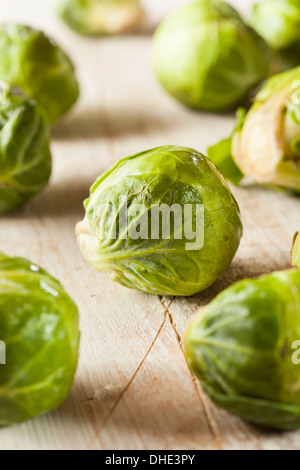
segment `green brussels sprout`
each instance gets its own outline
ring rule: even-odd
[[[158,78],[166,90],[179,101],[193,108],[211,111],[222,111],[240,104],[255,86],[269,76],[273,59],[273,52],[261,37],[250,27],[246,25],[238,13],[225,2],[214,0],[199,0],[184,6],[174,13],[160,25],[155,35],[154,44],[154,67]]]
[[[144,17],[144,13],[139,0],[56,0],[57,10],[60,17],[71,29],[80,34],[88,36],[97,36],[122,33],[128,32],[134,30],[139,24]]]
[[[236,176],[232,168],[235,164],[242,174],[261,184],[280,187],[300,192],[300,67],[292,70],[276,75],[269,80],[258,94],[253,105],[248,113],[242,109],[238,112],[238,123],[231,138],[227,142],[227,146],[222,142],[210,148],[208,152],[209,157],[216,163],[219,168],[225,167],[224,175],[235,184]]]
[[[295,357],[295,347],[299,344],[300,334],[300,270],[292,270],[276,273],[253,280],[243,280],[223,292],[208,306],[193,319],[186,332],[184,342],[187,361],[191,369],[199,379],[204,390],[213,401],[230,412],[251,422],[277,429],[289,429],[300,428],[300,372],[299,361]]]
[[[293,243],[292,252],[292,263],[294,267],[300,268],[300,232],[297,232],[295,235]]]
[[[79,342],[78,313],[77,307],[66,293],[59,282],[42,269],[23,258],[16,258],[0,253],[0,340],[6,351],[4,364],[0,365],[0,426],[7,426],[22,422],[55,409],[65,400],[71,388],[77,364]]]
[[[79,87],[75,75],[73,66],[69,58],[56,43],[42,32],[23,25],[13,24],[0,25],[0,53],[1,57],[0,66],[0,79],[1,79],[24,90],[29,97],[34,98],[44,112],[49,124],[53,124],[67,112],[76,101],[79,95]]]
[[[77,227],[78,242],[86,260],[99,271],[108,272],[111,279],[127,287],[154,294],[158,294],[190,296],[203,290],[211,285],[230,264],[237,250],[242,234],[242,227],[237,204],[225,181],[212,163],[200,153],[192,149],[174,146],[166,146],[143,152],[124,159],[98,178],[92,187],[90,197],[85,201],[86,215],[83,221]]]
[[[253,6],[252,15],[250,21],[250,23],[253,27],[273,48],[278,50],[287,48],[300,40],[300,4],[299,0],[263,0],[262,2]]]
[[[10,211],[24,204],[41,191],[48,182],[51,172],[51,156],[49,144],[49,132],[44,116],[36,105],[34,101],[30,99],[19,89],[0,81],[0,214]]]

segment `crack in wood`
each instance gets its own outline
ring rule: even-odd
[[[99,437],[99,436],[106,426],[109,420],[110,420],[118,406],[124,397],[127,391],[139,372],[151,351],[155,344],[167,320],[168,313],[168,309],[174,299],[172,299],[167,307],[164,304],[161,297],[159,295],[159,300],[163,307],[164,317],[162,322],[152,342],[145,355],[140,363],[129,381],[120,394],[114,405],[108,415],[105,419],[103,423],[95,432],[89,443],[85,449],[90,451],[92,446]]]
[[[212,423],[215,421],[212,419],[212,415],[210,409],[202,395],[202,393],[198,384],[197,380],[192,373],[187,364],[186,364],[191,377],[192,382],[201,405],[204,411],[205,418],[209,429],[211,433],[215,446],[216,450],[222,450],[221,440],[217,429],[217,425]],[[169,309],[172,303],[175,298],[174,297],[167,307],[165,307],[167,313],[167,317],[174,332],[181,351],[184,357],[185,361],[186,361],[182,342],[182,338],[177,328],[176,322],[172,313]],[[163,300],[161,302],[164,306]]]

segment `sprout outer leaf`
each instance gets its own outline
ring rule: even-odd
[[[238,186],[244,177],[243,173],[240,170],[236,164],[233,158],[232,151],[232,135],[230,138],[222,140],[217,144],[208,148],[208,157],[216,166],[225,178],[229,180],[233,185]],[[246,116],[246,110],[243,108],[238,108],[236,115],[236,121],[235,128],[234,132],[240,132],[244,124]]]
[[[199,0],[183,6],[172,14],[157,29],[154,39],[154,68],[157,76],[163,87],[177,100],[192,108],[210,111],[222,111],[234,108],[242,103],[252,89],[269,76],[274,57],[273,53],[266,43],[252,28],[245,24],[242,18],[230,5],[225,2],[214,0]]]

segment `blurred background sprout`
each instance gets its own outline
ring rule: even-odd
[[[62,117],[72,106],[76,101],[79,95],[79,86],[75,76],[74,66],[64,51],[51,39],[41,31],[19,24],[5,24],[0,27],[0,79],[23,89],[29,97],[35,99],[44,113],[48,123],[52,125]]]
[[[81,35],[92,36],[96,36],[125,33],[135,30],[140,24],[144,17],[144,13],[139,0],[55,0],[56,9],[62,20],[73,30]]]
[[[293,245],[292,250],[292,263],[294,267],[300,268],[300,232],[297,232],[294,237]]]
[[[196,109],[212,111],[224,111],[240,105],[254,87],[270,75],[274,57],[273,53],[263,38],[247,25],[235,9],[225,2],[217,0],[199,0],[183,6],[170,15],[158,28],[154,38],[154,47],[153,56],[155,72],[163,87],[175,98],[186,105]]]
[[[77,227],[78,242],[85,259],[98,271],[108,272],[111,278],[124,286],[154,294],[191,296],[211,286],[230,264],[238,248],[242,234],[242,227],[238,206],[225,181],[214,165],[200,153],[192,149],[175,146],[164,146],[137,154],[121,160],[112,168],[98,178],[92,187],[89,199],[85,202],[86,214],[84,219]],[[153,237],[154,209],[166,209],[166,215],[171,217],[174,208],[174,220],[168,222],[169,236],[163,237],[163,220],[159,218],[154,228],[158,229],[157,235]],[[193,226],[195,242],[201,238],[201,243],[190,250],[186,246],[192,241],[185,228]],[[202,209],[203,218],[196,219],[197,206]],[[141,234],[132,233],[132,229],[137,227]],[[125,222],[120,223],[120,213]]]
[[[51,156],[49,144],[49,130],[43,114],[34,101],[30,99],[19,89],[0,80],[0,214],[10,211],[26,203],[43,189],[48,182],[51,172]]]
[[[237,115],[238,119],[232,137],[219,143],[208,150],[208,156],[219,168],[227,178],[236,184],[242,179],[244,175],[261,184],[281,187],[300,193],[300,67],[299,67],[275,76],[268,80],[256,97],[253,105],[247,114],[245,109],[240,109]]]
[[[72,385],[77,364],[79,343],[78,312],[77,307],[64,290],[59,282],[42,269],[24,258],[16,258],[0,253],[0,303],[1,307],[0,324],[1,339],[6,347],[6,365],[1,367],[0,382],[0,426],[10,426],[27,420],[55,409],[66,399]]]

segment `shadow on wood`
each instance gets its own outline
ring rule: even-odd
[[[78,140],[97,140],[103,138],[116,138],[124,136],[143,134],[146,131],[160,131],[175,125],[170,116],[161,114],[159,108],[156,110],[142,107],[131,109],[120,108],[116,109],[111,106],[108,111],[105,107],[97,109],[93,108],[79,108],[64,119],[52,129],[52,138],[59,141]]]
[[[23,220],[50,217],[68,217],[71,215],[80,220],[84,215],[83,201],[89,196],[89,190],[93,181],[83,181],[79,178],[75,181],[68,181],[64,184],[51,184],[38,196],[25,206],[5,216],[6,220],[14,220],[16,217],[18,221]]]

